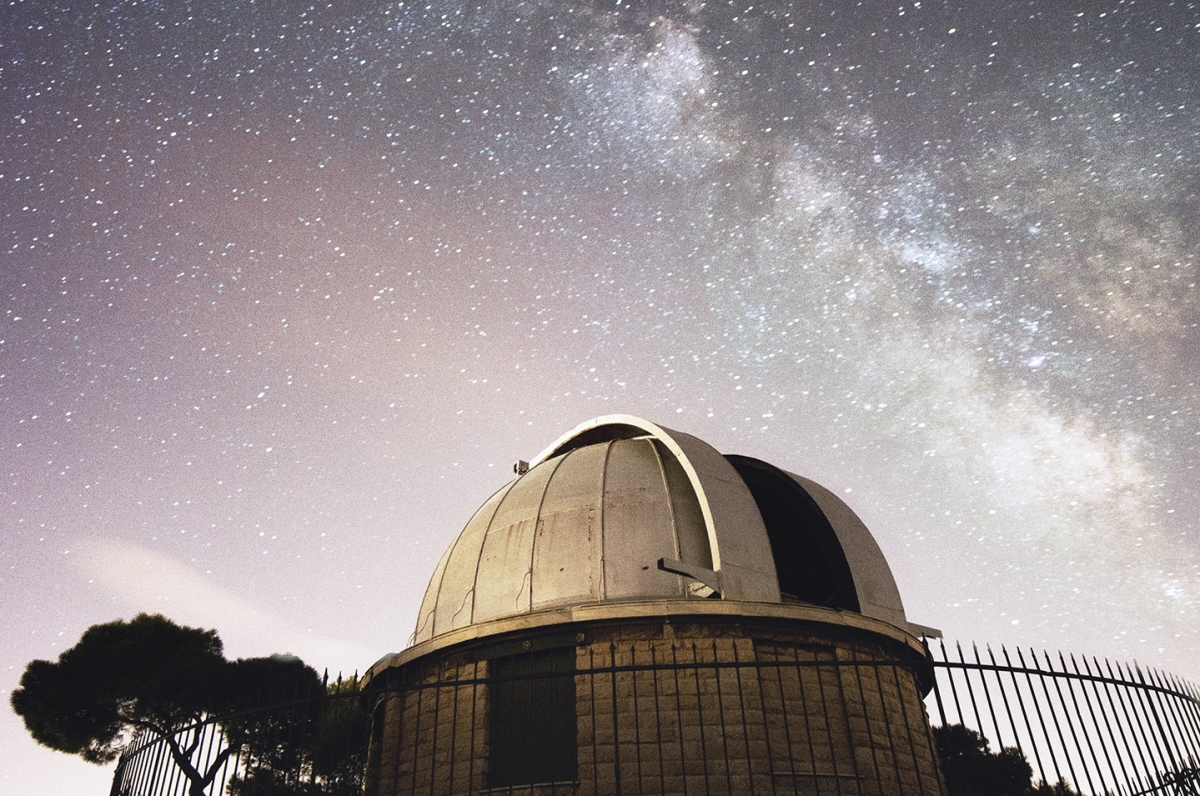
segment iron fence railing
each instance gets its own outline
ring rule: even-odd
[[[983,793],[957,777],[955,763],[946,763],[953,741],[977,745],[972,753],[1025,760],[1032,773],[1035,794],[1112,794],[1116,796],[1200,796],[1200,693],[1194,685],[1170,674],[1125,664],[1029,650],[952,645],[929,641],[933,686],[924,702],[933,730],[929,737],[916,739],[906,725],[903,745],[936,744],[950,796]],[[179,730],[170,739],[146,734],[133,740],[119,762],[111,796],[357,796],[363,793],[370,730],[356,681],[339,679],[317,694],[293,694],[269,705],[211,719]],[[711,668],[724,672],[715,682],[736,690],[736,700],[761,700],[782,677],[820,685],[816,672],[852,666],[882,681],[914,666],[910,660],[766,660],[706,662],[693,654],[685,664],[613,656],[591,666],[577,665],[573,673],[577,693],[597,694],[625,680],[652,683]],[[563,677],[563,673],[521,675],[487,670],[478,677],[445,681],[396,681],[390,688],[418,693],[418,700],[458,699],[464,689],[495,689],[525,677],[535,692],[546,677]],[[812,785],[784,778],[773,781],[772,792],[807,793]],[[859,792],[842,782],[815,786],[819,793]],[[670,702],[647,692],[657,709],[671,711]],[[641,793],[663,792],[656,783],[647,779]],[[414,778],[412,792],[436,792]],[[462,743],[450,745],[444,754],[461,753]],[[682,718],[661,716],[664,726]],[[182,754],[193,774],[179,764]]]
[[[255,704],[178,729],[168,738],[146,730],[131,741],[118,762],[109,796],[358,796],[362,791],[369,719],[362,710],[357,678],[330,680],[327,674],[319,687],[260,695]]]
[[[930,644],[937,682],[927,702],[933,724],[962,724],[978,732],[997,749],[1008,746],[1020,749],[1040,779],[1052,783],[1063,781],[1080,793],[1149,794],[1200,796],[1200,690],[1176,676],[1139,666],[1031,650],[948,647],[938,639]]]

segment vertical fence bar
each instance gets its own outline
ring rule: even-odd
[[[725,728],[729,726],[725,721],[724,701],[721,683],[721,669],[719,663],[719,652],[715,640],[710,644],[713,657],[712,672],[715,688],[717,703],[719,727]],[[728,746],[728,732],[724,731],[720,733],[722,756],[726,782],[727,792],[733,792],[732,776]]]
[[[203,776],[207,776],[211,767],[216,765],[216,758],[221,754],[219,749],[214,754],[214,749],[221,746],[219,734],[216,732],[217,724],[205,724],[202,728],[198,728],[197,732],[201,737],[196,749],[197,754],[196,758],[201,762],[196,767],[198,772]]]
[[[951,690],[951,695],[953,699],[955,713],[956,723],[965,724],[962,710],[955,681],[955,676],[956,669],[953,667],[947,667],[947,678],[950,684]],[[961,649],[959,649],[959,659],[958,663],[963,663],[961,656]],[[947,653],[947,661],[949,664],[949,653]],[[945,649],[943,644],[943,650]]]
[[[136,793],[146,793],[153,780],[154,767],[151,765],[154,758],[154,750],[146,743],[138,754],[136,770],[132,782]]]
[[[1021,693],[1020,684],[1017,678],[1017,673],[1022,670],[1012,666],[1011,660],[1006,648],[1001,645],[1001,651],[1010,673],[1014,694],[1027,731],[1030,744],[1032,748],[1040,777],[1045,780],[1045,768],[1041,762],[1041,758],[1033,729],[1029,719],[1029,713],[1025,706],[1024,700]]]
[[[1013,716],[1007,690],[1004,686],[1003,681],[997,668],[994,668],[997,687],[999,692],[1004,706],[1009,728],[1013,735],[1015,746],[1020,747],[1020,738],[1017,726]],[[989,659],[992,667],[998,667],[994,652],[988,644],[987,648]],[[1001,748],[1003,748],[1003,744],[1001,740]]]
[[[140,792],[140,783],[139,778],[145,759],[141,749],[137,745],[141,738],[142,734],[138,734],[131,745],[134,749],[122,755],[123,764],[119,761],[117,771],[114,775],[113,783],[110,795],[115,796],[127,792],[136,794]]]
[[[1168,764],[1173,772],[1180,772],[1183,768],[1183,763],[1175,734],[1167,731],[1168,725],[1164,724],[1161,714],[1162,700],[1160,693],[1148,687],[1153,685],[1153,681],[1148,684],[1144,675],[1139,666],[1137,673],[1141,684],[1147,688],[1142,692],[1142,696],[1149,708],[1157,730],[1168,755]]]
[[[1135,729],[1140,731],[1142,744],[1138,744],[1138,737],[1134,734],[1134,745],[1142,761],[1142,772],[1151,777],[1157,768],[1153,756],[1153,752],[1146,737],[1144,725],[1130,716],[1126,698],[1128,679],[1123,676],[1118,678],[1112,671],[1112,664],[1106,659],[1105,663],[1111,678],[1121,685],[1116,689],[1117,703],[1121,708],[1127,726],[1131,727],[1131,732]],[[1124,674],[1118,663],[1117,672]]]
[[[1107,682],[1096,681],[1097,700],[1099,701],[1101,685],[1103,685],[1104,702],[1100,702],[1101,711],[1106,723],[1106,727],[1115,747],[1117,742],[1117,737],[1113,729],[1113,722],[1117,719],[1115,706],[1113,700],[1110,686]],[[1123,753],[1118,749],[1118,761],[1121,767],[1121,772],[1126,781],[1132,783],[1136,774],[1129,772],[1134,762],[1133,751],[1130,747],[1129,740],[1124,730],[1124,725],[1118,722],[1115,727],[1120,734],[1120,740],[1124,747]],[[1091,676],[1091,666],[1084,657],[1085,671]],[[1099,663],[1093,659],[1099,672]],[[1113,718],[1108,717],[1110,712]]]
[[[867,699],[863,682],[863,673],[857,662],[857,652],[851,648],[851,655],[853,679],[856,684],[862,709],[864,728],[866,732],[868,748],[870,749],[872,766],[874,770],[875,781],[880,792],[883,792],[883,778],[872,730],[870,715],[870,706]],[[841,684],[845,689],[845,678],[843,674],[846,668],[843,664],[837,668]],[[847,719],[849,723],[849,703],[847,703]],[[853,745],[853,735],[851,735],[852,743]]]
[[[1084,685],[1081,681],[1068,679],[1067,687],[1071,697],[1074,714],[1078,717],[1078,722],[1082,725],[1086,724],[1083,713],[1080,709],[1077,694],[1076,685],[1083,689]],[[1082,734],[1088,748],[1088,756],[1090,760],[1097,761],[1095,750],[1092,743],[1092,734],[1085,725]],[[1096,787],[1092,780],[1091,773],[1093,766],[1084,765],[1083,769],[1087,778],[1089,789],[1096,793]],[[1065,659],[1060,651],[1059,656],[1061,669],[1064,673],[1068,672]],[[1105,782],[1101,771],[1097,768],[1097,777],[1100,781],[1101,790],[1105,787]],[[1078,749],[1078,738],[1072,726],[1072,734],[1074,745]]]
[[[644,786],[643,781],[642,756],[643,749],[640,712],[638,708],[638,689],[637,685],[638,677],[636,655],[636,644],[631,643],[629,649],[631,670],[629,674],[632,700],[632,711],[634,728],[634,745],[635,781],[637,782],[638,792],[642,792]]]
[[[836,792],[840,794],[842,779],[838,764],[837,745],[834,741],[832,722],[829,713],[829,702],[826,695],[821,670],[819,652],[813,651],[813,666],[819,691],[819,696],[824,722],[827,728],[830,745],[835,787]],[[846,724],[847,737],[853,739],[853,733],[849,723],[848,713],[843,708],[841,712]],[[852,749],[851,756],[851,764],[854,776],[856,780],[860,779],[857,762]],[[845,703],[844,698],[840,700],[844,707]],[[834,670],[835,678],[837,674],[835,665]],[[840,677],[839,680],[838,678],[840,693]]]
[[[1180,770],[1183,771],[1196,769],[1200,755],[1200,748],[1197,743],[1198,739],[1190,725],[1186,699],[1172,686],[1171,679],[1165,672],[1152,671],[1152,678],[1156,685],[1156,695],[1165,715],[1165,724],[1169,727],[1175,742]]]
[[[416,701],[415,722],[413,732],[413,759],[411,767],[411,782],[409,793],[416,794],[418,761],[420,760],[420,736],[421,720],[424,714],[422,706],[425,690],[418,680],[416,692]]]
[[[799,649],[794,644],[791,648],[793,668],[795,673],[797,686],[809,755],[815,794],[821,795],[821,779],[816,769],[817,761],[808,704],[809,696],[806,691],[799,658]],[[787,744],[789,767],[793,794],[799,793],[799,774],[796,770],[796,765],[789,714],[786,708],[787,700],[782,678],[782,667],[776,669],[777,677],[779,681],[782,716]]]
[[[230,755],[222,769],[219,788],[215,793],[224,793],[231,775],[231,767],[235,771],[241,759],[235,750]],[[226,735],[222,729],[221,734],[221,741],[224,745],[228,743]]]
[[[741,718],[741,724],[749,790],[751,796],[755,793],[754,763],[751,751],[749,725],[746,708],[741,662],[738,653],[738,647],[736,642],[732,645],[735,679],[738,695],[738,701]],[[765,715],[763,728],[765,733]]]
[[[699,730],[701,755],[702,761],[701,770],[705,772],[704,778],[705,792],[706,796],[711,796],[711,781],[708,753],[708,746],[705,728],[703,691],[700,678],[700,658],[697,645],[694,641],[691,646],[691,662],[697,698],[697,722]]]
[[[1178,715],[1175,710],[1175,701],[1162,691],[1162,683],[1154,670],[1139,672],[1142,681],[1151,689],[1147,694],[1147,700],[1155,709],[1155,715],[1160,732],[1164,739],[1164,743],[1171,752],[1172,757],[1171,761],[1173,770],[1180,771],[1187,766],[1186,747],[1180,732],[1182,726]]]
[[[901,719],[903,723],[918,789],[922,796],[926,793],[925,782],[915,741],[913,737],[913,722],[908,713],[908,701],[905,697],[903,684],[900,677],[900,667],[894,664],[890,667],[901,711]]]
[[[998,751],[1004,747],[1003,738],[997,718],[991,692],[987,685],[986,671],[983,666],[980,658],[978,648],[976,644],[972,643],[973,656],[975,665],[980,674],[980,678],[988,710],[996,736]]]
[[[683,720],[682,693],[680,686],[680,671],[678,663],[677,647],[673,641],[671,647],[676,703],[676,718],[678,727],[679,751],[681,766],[681,774],[684,796],[688,794],[688,787],[686,746],[684,736]]]
[[[451,685],[451,704],[450,708],[451,718],[449,747],[450,746],[446,792],[450,794],[454,793],[454,781],[457,770],[457,750],[459,705],[460,687],[456,685]]]
[[[1064,779],[1054,748],[1053,740],[1050,735],[1042,709],[1042,701],[1038,699],[1033,679],[1034,672],[1038,675],[1038,681],[1041,685],[1048,703],[1049,694],[1044,675],[1037,660],[1036,654],[1031,648],[1031,657],[1033,661],[1033,670],[1026,664],[1021,648],[1017,648],[1018,659],[1025,672],[1028,687],[1041,729],[1047,752],[1054,770],[1056,784]],[[1051,720],[1056,723],[1056,716],[1051,712]],[[1043,773],[1043,781],[1049,782]]]
[[[897,754],[895,738],[896,733],[893,728],[880,672],[883,664],[876,662],[868,668],[873,669],[879,696],[881,709],[884,720],[884,733],[889,745],[891,755],[892,769],[896,779],[897,793],[903,793],[904,789],[899,758]],[[898,700],[903,706],[903,699],[898,688],[897,695]],[[907,721],[904,727],[907,731]]]
[[[179,793],[180,780],[183,775],[171,753],[171,751],[164,738],[164,740],[159,747],[159,758],[161,765],[165,766],[168,773],[168,779],[160,789],[162,793],[172,795]]]
[[[935,698],[938,709],[940,724],[944,726],[948,723],[941,695],[941,689],[937,687],[937,672],[936,670],[938,663],[945,663],[947,660],[944,643],[940,638],[939,645],[941,653],[941,657],[940,661],[933,657],[931,648],[926,644],[926,649],[930,652],[930,656],[934,663],[935,668],[934,673],[935,684],[934,689]],[[949,676],[949,669],[947,669],[947,676]]]
[[[614,792],[619,796],[623,791],[620,745],[620,732],[619,709],[617,690],[616,653],[617,649],[615,642],[611,642],[609,647],[610,687],[613,731],[615,787]]]
[[[775,763],[776,755],[772,739],[771,726],[767,708],[766,695],[766,685],[764,681],[762,664],[762,650],[756,647],[754,651],[756,664],[754,673],[759,697],[759,705],[761,713],[766,753],[766,770],[768,786],[768,792],[776,793]],[[778,664],[778,655],[776,650],[776,654],[772,655],[772,661]],[[777,678],[780,666],[774,666]],[[783,699],[781,689],[780,694],[781,703]],[[790,753],[790,741],[788,747]]]
[[[979,712],[978,705],[971,682],[970,670],[966,668],[966,660],[962,648],[961,643],[956,642],[956,648],[959,660],[965,667],[962,669],[965,686],[972,711],[975,717],[976,726],[981,734],[986,737],[985,731],[981,716]]]
[[[658,756],[659,784],[659,792],[667,793],[666,778],[666,770],[664,752],[664,745],[662,741],[663,727],[663,716],[661,706],[661,697],[662,691],[659,682],[660,667],[658,663],[657,646],[650,644],[650,655],[654,688],[655,732],[659,741],[656,745]]]
[[[171,755],[170,750],[165,741],[162,746],[163,752],[163,757],[170,762],[168,764],[171,774],[167,790],[168,793],[174,794],[179,792],[179,786],[184,774]]]
[[[476,779],[481,776],[476,768],[478,754],[482,741],[477,737],[480,732],[479,704],[481,699],[480,686],[490,672],[490,668],[486,669],[484,675],[480,675],[481,662],[476,659],[471,661],[470,698],[471,702],[470,719],[470,725],[467,748],[468,759],[467,772],[467,792],[471,793],[478,789],[482,789],[484,784]],[[490,737],[486,729],[482,733],[484,740]],[[484,667],[490,667],[489,663],[484,663]]]
[[[593,792],[598,793],[599,784],[599,769],[597,749],[598,740],[596,681],[595,652],[593,647],[589,647],[588,652],[589,661],[588,672],[589,689],[590,693],[589,700],[589,711],[591,723],[591,733],[593,745],[591,757],[592,763],[592,780]]]
[[[1200,697],[1188,682],[1182,682],[1175,676],[1171,674],[1170,679],[1172,689],[1176,694],[1184,720],[1183,725],[1188,731],[1193,767],[1197,765],[1196,759],[1200,757]]]
[[[1050,707],[1054,707],[1049,688],[1047,682],[1053,683],[1058,700],[1057,705],[1062,709],[1049,711],[1063,754],[1067,770],[1071,778],[1072,787],[1078,788],[1080,784],[1079,779],[1075,772],[1071,751],[1077,748],[1077,743],[1068,747],[1062,728],[1062,723],[1069,722],[1069,718],[1059,685],[1060,677],[1056,676],[1051,659],[1046,654],[1045,658],[1048,675],[1041,678],[1043,689]],[[1031,648],[1031,656],[1038,667],[1036,653]],[[1060,713],[1063,718],[1060,722]]]
[[[140,793],[139,780],[140,772],[144,765],[144,757],[142,753],[142,748],[138,745],[143,734],[139,734],[118,763],[118,767],[115,773],[111,790],[111,796],[118,796],[123,793]]]
[[[1181,681],[1175,675],[1168,675],[1167,679],[1174,694],[1179,713],[1181,717],[1181,731],[1186,735],[1189,753],[1189,766],[1193,769],[1200,768],[1200,700],[1187,682]]]
[[[173,794],[175,790],[175,782],[179,775],[173,759],[171,758],[165,739],[156,744],[156,768],[164,768],[167,776],[158,782],[158,793],[165,794]]]
[[[420,679],[410,672],[403,672],[401,684],[402,688],[397,693],[395,702],[398,715],[396,733],[396,751],[392,758],[392,772],[391,776],[392,788],[400,789],[400,779],[404,764],[404,746],[407,727],[404,720],[408,713],[408,706],[410,699],[415,695],[416,700],[416,711],[420,712],[421,704]],[[413,765],[415,770],[417,753],[415,733],[413,739]],[[407,686],[412,686],[417,690],[414,695],[413,689]],[[385,707],[384,714],[388,713]]]
[[[1157,774],[1163,770],[1173,771],[1177,769],[1174,757],[1164,736],[1151,700],[1152,694],[1146,691],[1139,667],[1126,664],[1126,676],[1132,687],[1127,690],[1130,700],[1135,706],[1135,710],[1144,731],[1148,736],[1148,746],[1152,741],[1152,750],[1157,753]]]
[[[430,740],[429,763],[430,767],[429,786],[429,795],[433,796],[435,783],[437,782],[438,748],[439,731],[442,723],[441,718],[441,698],[446,678],[445,665],[444,661],[438,668],[435,681],[432,686],[434,703],[431,719],[433,724],[432,735]],[[416,766],[414,764],[414,776]]]
[[[176,775],[173,762],[169,756],[165,740],[155,744],[153,759],[153,771],[162,772],[162,776],[154,778],[158,794],[170,792],[166,789],[173,788],[173,782]]]
[[[139,766],[138,776],[135,781],[139,793],[151,793],[150,789],[155,785],[161,785],[156,777],[157,767],[154,763],[160,752],[160,742],[153,747],[148,744],[144,748]]]

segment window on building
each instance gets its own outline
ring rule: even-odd
[[[574,672],[575,648],[568,647],[499,658],[491,660],[492,674],[490,717],[490,761],[489,784],[492,788],[542,783],[575,781],[577,775],[577,754],[575,686]]]

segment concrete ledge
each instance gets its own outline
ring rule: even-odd
[[[927,656],[921,640],[905,630],[883,621],[852,612],[805,604],[692,599],[597,603],[544,610],[472,625],[447,632],[397,653],[388,654],[372,665],[363,677],[363,687],[386,670],[451,647],[508,633],[557,627],[567,630],[570,626],[583,623],[661,618],[702,620],[706,618],[721,619],[769,619],[836,626],[883,636],[909,648],[922,659]]]

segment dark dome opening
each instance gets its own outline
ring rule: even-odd
[[[727,455],[726,459],[731,463],[748,487],[758,507],[765,525],[774,559],[780,590],[785,601],[798,601],[859,612],[860,607],[850,568],[834,529],[812,497],[786,473],[767,463],[750,457]]]

